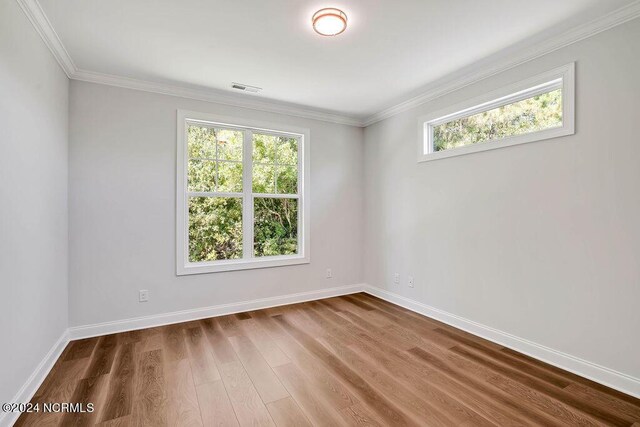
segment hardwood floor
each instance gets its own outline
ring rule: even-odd
[[[330,426],[363,425],[379,426],[598,425],[640,426],[640,400],[595,383],[366,294],[353,295],[75,341],[70,343],[36,394],[32,402],[65,402],[94,403],[94,413],[23,413],[16,425],[187,426],[246,426],[250,425],[305,426],[309,425]]]

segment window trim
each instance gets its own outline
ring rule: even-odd
[[[177,276],[186,275],[285,266],[310,263],[310,205],[309,201],[310,163],[309,153],[310,129],[277,123],[177,109],[176,189],[176,272]],[[298,242],[299,254],[253,258],[253,245],[249,246],[251,256],[232,260],[222,260],[198,263],[189,262],[188,253],[188,211],[187,164],[188,160],[187,141],[187,121],[194,122],[203,122],[207,124],[237,130],[299,137],[298,160]],[[209,193],[207,194],[234,195],[245,198],[249,194],[251,204],[258,193],[253,194],[251,169],[253,164],[252,151],[252,141],[246,137],[246,132],[243,141],[243,193]],[[249,242],[253,243],[253,216],[248,225],[243,227],[243,250]],[[249,203],[243,203],[243,219],[252,212]],[[285,194],[279,195],[268,194],[269,197],[292,197]],[[252,189],[248,194],[246,189]]]
[[[528,143],[575,134],[575,62],[568,64],[530,78],[424,116],[419,117],[418,130],[418,162],[425,162]],[[463,146],[437,152],[433,151],[433,127],[443,123],[463,117],[469,116],[523,100],[557,88],[562,88],[563,114],[563,123],[560,127]]]

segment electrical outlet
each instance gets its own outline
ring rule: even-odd
[[[395,273],[394,275],[393,282],[395,285],[399,285],[400,281],[400,275],[399,273]]]
[[[149,291],[147,290],[139,290],[139,302],[147,302],[149,299]]]
[[[410,288],[414,288],[414,278],[413,276],[409,276],[408,279],[408,285]]]
[[[326,278],[328,279],[332,278],[332,270],[331,268],[327,268],[326,271]]]

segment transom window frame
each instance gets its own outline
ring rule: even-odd
[[[176,272],[177,276],[295,265],[310,263],[310,205],[309,201],[310,161],[309,155],[310,129],[290,125],[179,109],[177,113],[176,197]],[[202,124],[206,126],[243,131],[243,153],[242,160],[243,168],[242,193],[219,193],[224,196],[234,195],[243,199],[243,258],[202,262],[190,262],[189,257],[189,224],[188,201],[190,193],[203,193],[188,191],[188,124]],[[254,193],[252,180],[253,158],[253,133],[291,137],[298,139],[298,195]],[[273,198],[296,198],[298,202],[298,254],[260,257],[254,257],[254,238],[253,219],[254,197],[266,197]]]
[[[418,162],[425,162],[528,143],[566,136],[575,134],[575,61],[568,64],[530,78],[432,113],[419,117],[418,130]],[[438,125],[461,118],[470,116],[524,100],[557,89],[562,89],[563,125],[558,127],[454,148],[441,151],[435,151],[433,141],[433,128]]]

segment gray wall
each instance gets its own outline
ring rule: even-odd
[[[0,333],[12,352],[0,352],[0,401],[10,401],[68,325],[76,326],[360,283],[364,281],[449,312],[636,377],[640,377],[640,341],[635,339],[640,321],[640,223],[640,142],[635,130],[639,112],[640,21],[631,22],[374,125],[363,129],[88,83],[70,83],[14,1],[0,3],[0,222]],[[311,129],[311,265],[175,277],[175,112],[178,108],[285,123]],[[416,163],[417,117],[570,62],[577,61],[577,135],[427,163]],[[138,289],[150,289],[151,301],[143,304],[137,302]],[[414,290],[405,285],[408,274],[417,278]],[[392,285],[393,273],[401,273],[401,285]],[[333,279],[324,279],[325,268],[333,268]]]
[[[640,107],[640,20],[636,20],[538,59],[371,126],[365,130],[365,281],[431,306],[633,376],[640,377],[640,309],[640,140],[638,126]],[[576,135],[424,163],[417,163],[418,117],[573,61],[577,61]],[[413,290],[406,285],[407,275],[415,275],[416,285]],[[401,273],[401,286],[393,285],[393,272]]]
[[[70,95],[70,257],[70,325],[76,326],[315,290],[361,282],[361,263],[363,200],[363,130],[358,128],[113,87],[72,81]],[[256,119],[310,128],[311,134],[311,264],[276,268],[176,277],[175,272],[175,179],[176,157],[176,108]],[[138,303],[138,289],[150,290],[150,302]],[[333,279],[325,279],[325,269],[333,268]]]
[[[2,340],[0,355],[0,402],[10,402],[67,327],[67,267],[68,263],[67,202],[68,79],[15,1],[0,1],[0,278],[0,333]]]

